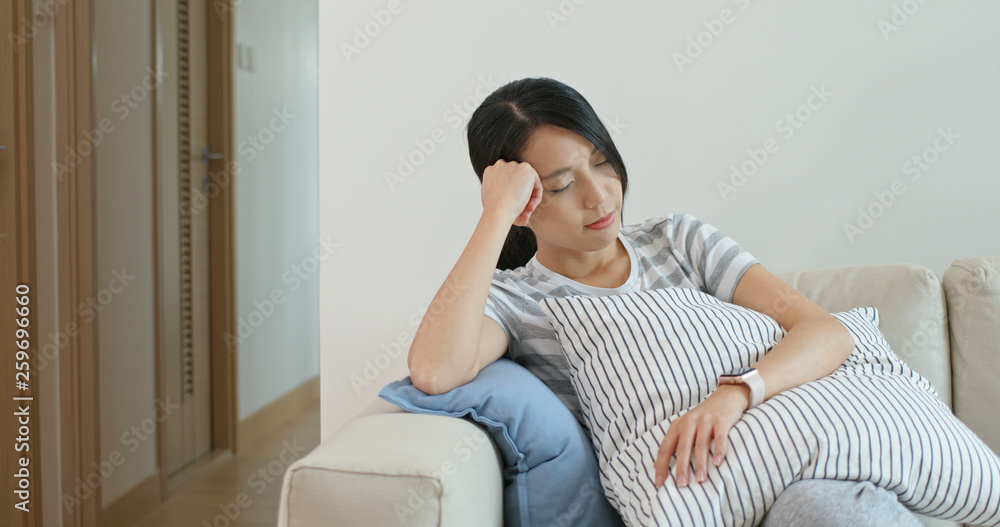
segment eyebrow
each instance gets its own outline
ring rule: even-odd
[[[544,180],[558,176],[572,169],[570,167],[566,167],[557,170],[539,179]],[[591,153],[591,157],[598,152],[598,148],[595,146]]]

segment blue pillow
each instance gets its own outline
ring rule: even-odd
[[[602,487],[595,453],[590,439],[568,409],[553,392],[528,370],[508,359],[501,358],[482,369],[475,379],[444,394],[428,395],[413,387],[409,377],[391,383],[382,388],[378,395],[410,412],[471,418],[485,427],[501,451],[505,462],[504,516],[506,527],[563,526],[624,526],[621,518],[606,499]]]

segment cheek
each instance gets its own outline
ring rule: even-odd
[[[621,183],[616,177],[613,181],[609,182],[606,188],[609,195],[616,196],[620,198],[623,194],[622,191]]]

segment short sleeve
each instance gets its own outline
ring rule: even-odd
[[[500,271],[496,271],[487,296],[484,314],[502,327],[506,335],[508,343],[507,353],[513,357],[519,348],[519,330],[521,323],[518,313],[522,308],[517,306],[523,306],[523,296],[520,291],[505,283]]]
[[[731,302],[736,288],[745,271],[758,262],[753,256],[732,239],[710,224],[703,222],[688,214],[679,214],[674,216],[668,235],[672,236],[671,244],[678,259],[687,264],[692,272],[699,278],[703,291],[727,302]]]

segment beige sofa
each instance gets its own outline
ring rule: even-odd
[[[408,413],[378,398],[367,409],[287,470],[283,481],[278,527],[419,526],[457,527],[502,526],[502,459],[498,449],[471,420]],[[1000,452],[1000,290],[1000,255],[956,260],[940,279],[929,269],[911,264],[859,266],[778,274],[781,278],[832,313],[870,304],[880,310],[880,327],[897,354],[934,384],[946,404],[996,452]],[[469,459],[454,464],[453,448],[459,445],[481,445]],[[958,525],[921,517],[927,525]]]

